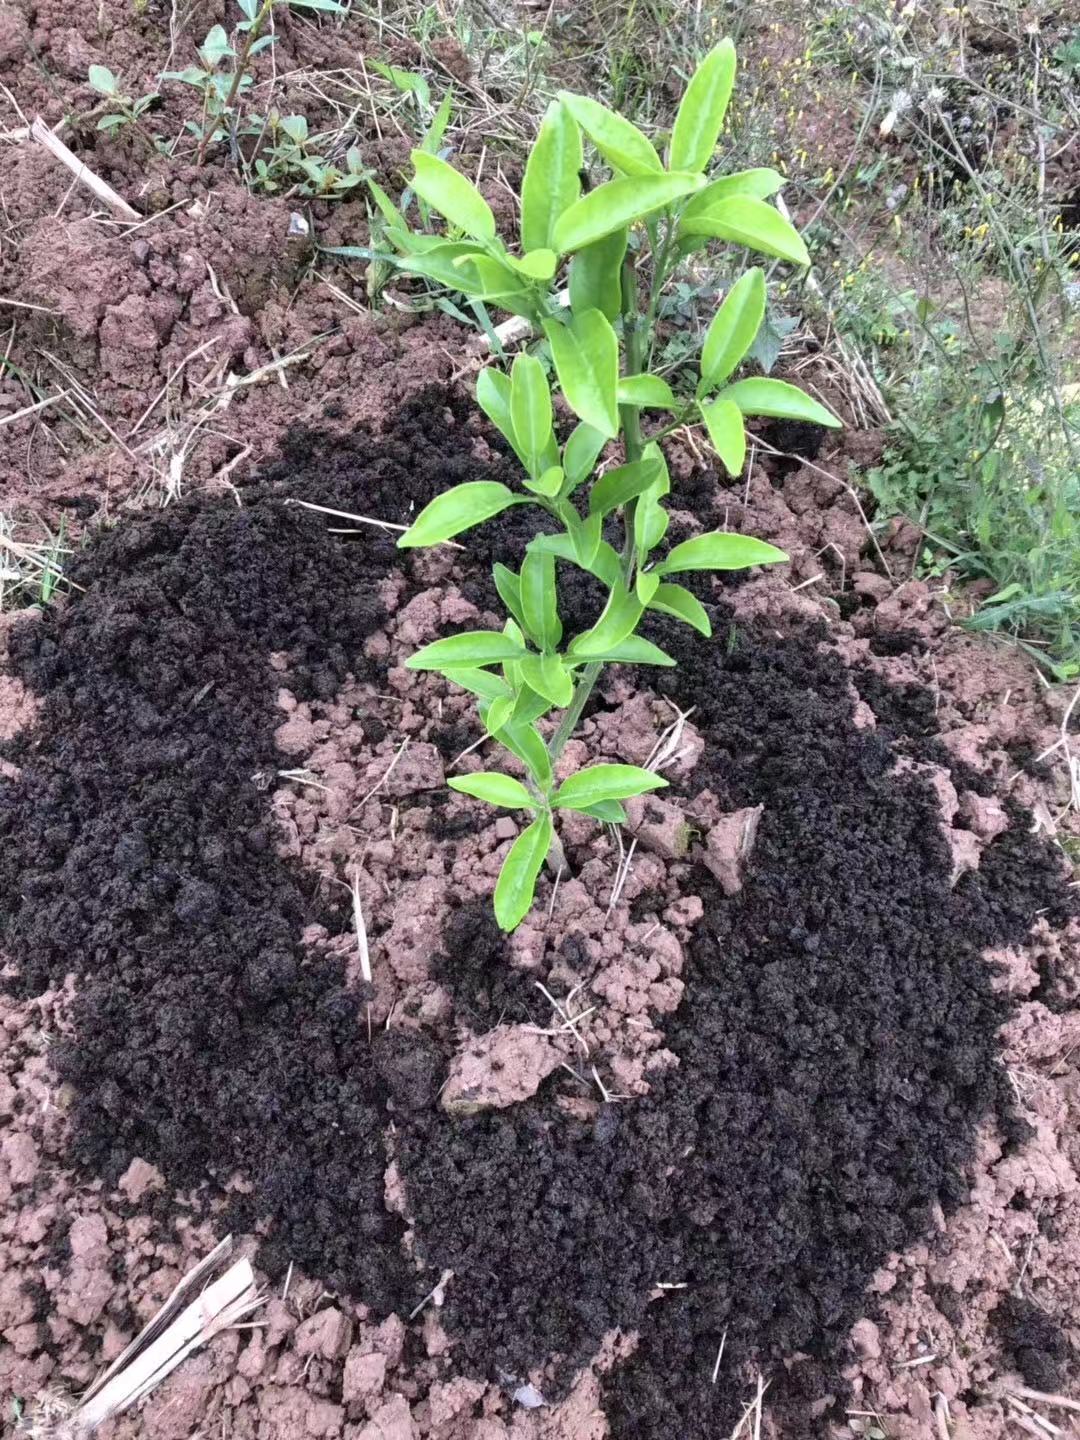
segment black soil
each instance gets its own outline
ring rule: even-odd
[[[960,1203],[977,1121],[1008,1104],[997,1076],[995,1033],[1003,1017],[979,951],[1022,940],[1039,908],[1054,912],[1059,881],[1046,849],[1014,825],[954,891],[932,791],[916,774],[892,775],[896,748],[932,745],[923,706],[871,695],[889,721],[878,733],[854,728],[849,673],[811,630],[780,637],[717,623],[729,642],[709,644],[665,625],[656,634],[685,663],[658,681],[694,715],[710,743],[690,790],[708,786],[730,807],[762,802],[765,812],[744,891],[728,900],[701,874],[687,881],[707,906],[690,948],[686,999],[665,1030],[680,1063],[643,1101],[605,1106],[594,1124],[570,1120],[554,1103],[561,1079],[510,1113],[451,1121],[436,1107],[446,1041],[389,1035],[369,1050],[360,996],[346,989],[340,964],[299,947],[299,930],[313,919],[344,929],[342,903],[275,855],[266,787],[276,768],[274,686],[329,697],[347,674],[370,675],[361,646],[382,621],[376,586],[399,557],[377,531],[353,546],[332,540],[319,517],[283,506],[285,494],[396,519],[457,480],[504,476],[475,462],[463,435],[468,408],[433,394],[402,411],[378,442],[298,435],[279,464],[228,502],[185,505],[129,522],[90,548],[75,577],[87,593],[14,637],[13,668],[46,702],[39,725],[7,750],[23,774],[0,782],[0,940],[26,993],[78,973],[74,1038],[55,1050],[60,1075],[74,1086],[74,1160],[113,1179],[136,1153],[159,1164],[176,1188],[239,1175],[250,1185],[230,1223],[269,1222],[268,1266],[292,1261],[378,1310],[409,1310],[424,1288],[399,1255],[400,1224],[383,1210],[384,1127],[392,1111],[419,1254],[433,1272],[455,1270],[443,1312],[457,1367],[508,1383],[554,1358],[553,1393],[613,1325],[642,1331],[637,1355],[608,1379],[605,1406],[617,1437],[728,1434],[757,1367],[771,1380],[770,1407],[793,1437],[812,1433],[808,1406],[838,1384],[835,1369],[870,1276],[887,1254],[927,1232],[931,1205]],[[444,970],[466,1024],[484,1029],[524,1003],[487,912],[469,906],[446,929]],[[596,596],[585,586],[569,589],[567,609],[591,610]],[[725,1333],[724,1384],[709,1381]],[[905,708],[921,718],[913,736],[898,733]],[[287,651],[289,671],[275,677],[267,657]],[[477,568],[462,578],[481,594],[490,582]],[[484,550],[504,544],[488,526]]]

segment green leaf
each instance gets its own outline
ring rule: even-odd
[[[449,788],[485,801],[490,804],[510,809],[531,808],[537,803],[521,782],[500,772],[477,772],[471,774],[452,778],[447,781]]]
[[[618,825],[625,823],[627,816],[626,811],[620,802],[612,800],[598,802],[594,805],[581,808],[579,812],[604,823]]]
[[[500,677],[486,670],[464,668],[466,669],[444,669],[442,673],[446,679],[485,700],[513,699],[509,688]]]
[[[638,374],[621,378],[617,388],[617,398],[619,403],[640,408],[660,408],[674,410],[677,404],[674,394],[669,384],[660,377],[649,374]]]
[[[298,145],[305,143],[308,138],[309,131],[308,122],[303,114],[283,116],[280,121],[280,127],[288,137]]]
[[[564,469],[559,465],[553,465],[544,470],[537,480],[526,479],[524,483],[528,489],[547,498],[554,498],[560,494],[564,480]]]
[[[728,398],[725,393],[707,404],[699,403],[698,407],[713,446],[729,474],[734,477],[741,473],[745,461],[746,439],[743,415],[738,406]]]
[[[769,198],[784,185],[784,177],[775,169],[763,167],[745,170],[720,177],[710,182],[687,201],[682,212],[683,221],[712,210],[721,201],[737,197],[745,197],[763,200]]]
[[[600,661],[606,663],[647,664],[670,668],[676,666],[676,661],[657,646],[643,637],[635,635],[631,635],[609,650],[597,655],[589,657],[590,661]]]
[[[288,0],[289,4],[297,8],[334,14],[343,15],[348,14],[348,8],[337,0]]]
[[[515,669],[518,673],[518,692],[511,719],[513,725],[529,725],[546,714],[551,710],[553,702],[530,686],[520,672],[527,663],[541,657],[529,656],[524,660],[516,663]]]
[[[214,68],[222,59],[234,56],[234,52],[228,41],[228,36],[223,26],[217,24],[211,28],[199,49],[199,54],[208,68]]]
[[[676,584],[661,584],[647,605],[647,609],[663,613],[683,621],[707,637],[712,633],[711,622],[702,604],[692,592]]]
[[[489,734],[496,736],[501,732],[513,714],[516,702],[515,696],[511,695],[498,697],[487,705],[480,705],[480,711],[482,720]]]
[[[459,670],[502,663],[506,661],[520,659],[527,652],[522,644],[504,633],[491,631],[474,631],[462,633],[433,642],[412,655],[405,662],[405,668],[416,670]]]
[[[653,460],[642,460],[620,466],[609,471],[594,483],[589,498],[589,514],[603,516],[634,499],[652,486],[660,475],[660,466]]]
[[[628,176],[650,175],[662,173],[663,167],[655,148],[643,133],[628,120],[593,99],[565,91],[559,93],[559,99],[590,139],[604,159],[615,169]]]
[[[580,133],[577,124],[563,105],[557,99],[549,105],[527,161],[521,189],[521,244],[525,252],[551,247],[555,224],[561,216],[580,196],[583,158]]]
[[[539,248],[529,252],[520,258],[509,254],[504,257],[506,264],[526,278],[543,282],[548,281],[554,276],[559,259],[553,250],[546,248]]]
[[[704,184],[700,175],[672,173],[643,176],[627,176],[607,182],[581,198],[561,216],[555,227],[552,244],[561,253],[575,252],[669,205],[700,188]]]
[[[475,186],[465,177],[444,161],[421,150],[413,150],[410,156],[416,172],[410,184],[417,195],[429,204],[454,226],[477,239],[494,240],[496,232],[494,217],[489,206]]]
[[[488,255],[474,254],[469,256],[464,256],[453,262],[458,276],[455,286],[465,293],[485,299],[497,300],[504,308],[513,308],[510,302],[516,297],[526,299],[528,292],[522,277],[506,264]]]
[[[424,249],[421,253],[401,255],[396,262],[399,268],[408,273],[421,275],[449,288],[468,293],[477,292],[483,288],[481,279],[475,271],[465,271],[460,262],[464,259],[472,260],[477,254],[474,242],[442,242],[433,247]]]
[[[709,326],[703,343],[701,370],[703,385],[711,388],[727,379],[749,351],[764,318],[766,305],[766,289],[764,272],[756,267],[749,270],[732,286]]]
[[[573,317],[568,326],[546,319],[542,324],[550,345],[559,383],[567,402],[577,416],[608,439],[616,438],[619,424],[617,394],[619,357],[617,337],[610,323],[600,311],[593,309]]]
[[[630,635],[639,621],[644,608],[634,592],[628,592],[620,586],[613,589],[603,611],[594,626],[576,637],[570,644],[569,653],[574,660],[598,658],[618,645]]]
[[[531,723],[519,724],[515,722],[502,726],[497,734],[498,741],[520,758],[537,785],[546,795],[552,783],[552,771],[550,757],[544,741]]]
[[[596,515],[584,519],[566,517],[575,562],[582,568],[595,574],[595,565],[602,543],[602,516]]]
[[[495,915],[500,928],[506,932],[515,930],[532,905],[537,878],[547,856],[553,836],[553,827],[550,815],[544,811],[516,839],[505,860],[496,884],[494,899]]]
[[[507,609],[520,626],[524,627],[520,591],[520,580],[518,575],[501,563],[496,563],[493,568],[493,578],[498,593]]]
[[[568,282],[571,308],[576,314],[591,308],[599,309],[609,320],[615,320],[620,313],[622,300],[622,269],[628,242],[628,229],[623,227],[575,252],[570,265]]]
[[[598,458],[606,443],[605,435],[584,422],[580,422],[571,433],[563,450],[563,466],[566,478],[571,488],[575,487],[591,474]]]
[[[655,772],[635,766],[619,764],[599,764],[577,772],[562,783],[551,799],[555,807],[576,810],[608,800],[625,800],[667,786],[668,782]]]
[[[510,377],[493,365],[489,365],[480,371],[476,385],[476,399],[482,410],[519,455],[523,455],[523,449],[518,441],[512,418],[511,402],[512,388]]]
[[[578,518],[568,525],[568,535],[544,537],[540,542],[557,557],[571,562],[595,576],[610,590],[622,583],[622,565],[618,555],[609,543],[601,539],[602,517],[596,515],[583,522]]]
[[[744,415],[764,416],[810,422],[829,428],[842,428],[842,421],[818,402],[794,385],[780,380],[756,377],[738,381],[721,391],[721,397],[735,403]]]
[[[673,170],[704,171],[712,159],[733,88],[736,64],[735,47],[730,39],[725,38],[702,61],[689,82],[678,110],[672,133],[669,162]]]
[[[690,235],[704,235],[736,243],[763,254],[787,260],[796,265],[807,266],[811,263],[805,244],[795,228],[773,207],[761,200],[747,197],[734,197],[717,203],[702,213],[683,217],[680,223],[680,233]]]
[[[413,548],[435,545],[500,513],[511,505],[523,502],[523,497],[516,496],[504,485],[498,482],[478,481],[459,485],[438,496],[427,505],[397,542],[399,548]]]
[[[666,534],[670,518],[661,503],[662,498],[670,492],[670,479],[665,457],[656,441],[650,441],[643,451],[643,459],[655,461],[660,467],[660,475],[651,488],[640,497],[634,513],[634,535],[639,565],[643,565],[649,554]]]
[[[559,708],[567,707],[573,698],[574,690],[573,678],[559,657],[555,654],[529,655],[520,664],[523,677],[530,688]]]
[[[526,553],[520,573],[520,591],[522,612],[526,631],[536,637],[539,646],[545,651],[555,650],[562,637],[562,626],[558,615],[555,582],[555,558],[551,553],[536,547],[530,547]]]
[[[733,533],[715,532],[695,537],[676,546],[656,569],[661,574],[706,570],[738,570],[758,565],[788,561],[788,555],[772,545],[752,537]]]
[[[430,154],[437,154],[451,119],[453,103],[453,92],[451,87],[445,93],[422,139],[420,148]]]
[[[127,117],[120,114],[113,114],[102,117],[97,123],[96,129],[105,132],[116,129],[127,123]]]
[[[367,62],[381,75],[390,81],[402,93],[416,95],[425,110],[430,108],[431,102],[430,88],[424,76],[386,63],[377,59],[371,59]],[[428,153],[433,153],[429,146],[423,146]]]
[[[660,584],[660,577],[653,571],[639,571],[635,580],[635,591],[639,600],[647,609]]]
[[[515,434],[529,464],[530,473],[536,474],[539,459],[546,448],[552,433],[552,406],[549,386],[543,367],[535,357],[522,352],[514,360],[511,373],[511,393],[510,402],[511,418]]]
[[[110,97],[114,96],[118,93],[119,87],[117,78],[109,68],[101,65],[94,64],[89,66],[88,73],[88,81],[91,87],[100,94]]]

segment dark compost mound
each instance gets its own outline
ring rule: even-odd
[[[813,633],[734,632],[712,644],[663,628],[684,664],[658,681],[694,715],[710,744],[695,780],[729,805],[766,807],[746,886],[734,900],[695,878],[707,908],[691,947],[686,998],[666,1030],[679,1063],[643,1102],[605,1107],[594,1125],[570,1120],[553,1102],[557,1077],[536,1100],[506,1113],[451,1121],[434,1106],[394,1117],[420,1257],[457,1275],[443,1311],[458,1367],[503,1381],[560,1356],[559,1385],[612,1325],[642,1329],[638,1353],[608,1380],[607,1409],[618,1436],[712,1436],[733,1422],[733,1386],[709,1384],[722,1335],[727,1377],[765,1367],[773,1406],[795,1406],[795,1434],[807,1434],[805,1397],[820,1398],[876,1265],[926,1230],[931,1203],[959,1204],[976,1122],[1004,1102],[995,1067],[995,1032],[1003,1017],[979,951],[1023,939],[1037,909],[1054,907],[1055,870],[1044,849],[1015,825],[953,891],[933,793],[915,773],[896,777],[888,738],[854,728],[849,674]],[[243,502],[188,503],[129,522],[91,547],[75,575],[87,593],[12,637],[14,669],[46,701],[38,726],[7,748],[22,776],[0,782],[0,940],[27,994],[76,971],[75,1037],[55,1049],[60,1076],[74,1085],[74,1160],[113,1179],[137,1153],[159,1165],[177,1188],[240,1174],[251,1185],[231,1223],[271,1222],[265,1264],[295,1263],[378,1310],[411,1309],[418,1286],[399,1253],[400,1223],[383,1209],[385,1079],[408,1058],[389,1053],[377,1069],[340,965],[300,949],[300,929],[314,919],[342,925],[341,902],[275,855],[266,791],[275,770],[276,682],[304,697],[334,695],[347,672],[377,679],[362,643],[383,622],[377,583],[401,558],[377,531],[350,545],[327,535],[324,518],[282,505],[285,494],[395,519],[460,479],[505,478],[501,461],[479,466],[462,434],[468,408],[438,393],[408,405],[377,442],[298,436],[278,465],[241,492]],[[502,948],[484,919],[460,915],[446,937],[446,977],[453,982],[455,955],[495,968]],[[289,654],[285,676],[271,674],[270,653]],[[809,1358],[786,1374],[778,1362],[799,1352]],[[502,543],[489,526],[482,549]]]

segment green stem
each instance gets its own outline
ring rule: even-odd
[[[224,103],[217,113],[218,118],[230,112],[236,100],[250,57],[252,48],[259,37],[264,23],[276,0],[264,0],[246,35],[245,42],[237,60],[231,84]],[[213,127],[204,125],[204,130],[197,157],[197,164],[200,168],[203,165]]]

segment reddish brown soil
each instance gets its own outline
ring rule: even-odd
[[[521,551],[526,523],[479,533],[466,560],[421,556],[403,569],[377,529],[342,542],[281,501],[294,495],[401,522],[435,490],[503,464],[461,391],[413,393],[471,366],[451,322],[369,310],[362,267],[337,266],[287,234],[294,201],[250,198],[221,154],[146,162],[132,139],[106,140],[87,122],[64,135],[148,220],[136,230],[115,223],[36,146],[0,139],[5,163],[0,292],[48,310],[15,311],[9,358],[60,405],[0,429],[0,492],[26,536],[192,495],[157,518],[127,517],[74,568],[87,595],[18,627],[0,685],[0,891],[12,989],[0,1009],[0,1403],[38,1413],[43,1392],[77,1396],[226,1227],[238,1228],[272,1290],[254,1328],[219,1336],[112,1436],[484,1440],[728,1433],[762,1373],[767,1426],[782,1436],[866,1434],[870,1414],[894,1437],[1005,1440],[1017,1385],[1076,1389],[1080,1252],[1077,1068],[1080,937],[1047,835],[1071,842],[1060,755],[1033,763],[1058,737],[1063,704],[1016,654],[956,632],[928,587],[908,581],[916,536],[900,527],[878,556],[844,483],[791,459],[759,463],[747,490],[725,491],[676,444],[676,536],[719,521],[776,539],[793,553],[789,570],[700,593],[716,609],[717,641],[687,646],[678,678],[613,674],[566,758],[645,761],[677,705],[696,707],[670,766],[671,800],[637,820],[639,843],[620,901],[609,907],[619,852],[591,823],[566,826],[574,872],[508,943],[493,930],[487,900],[513,825],[443,788],[478,732],[463,697],[399,667],[406,652],[439,632],[490,620],[489,558]],[[98,6],[19,2],[0,15],[0,76],[27,115],[89,105],[85,66],[103,60],[145,89],[170,48],[167,6],[119,26]],[[355,36],[284,16],[277,56],[281,104],[328,124],[303,71],[355,63]],[[817,454],[820,437],[771,429],[768,439],[842,477],[880,442],[855,433]],[[321,243],[364,243],[363,205],[310,206]],[[366,159],[392,177],[408,142],[360,132]],[[360,981],[350,890],[356,884],[371,943],[373,986]],[[178,132],[191,98],[173,88],[154,124]],[[5,371],[0,415],[39,397]],[[586,615],[597,597],[566,577],[566,611]],[[745,861],[737,843],[761,804],[756,845]],[[549,1403],[533,1411],[515,1394],[528,1379]],[[577,1020],[567,1030],[537,981]],[[198,35],[224,11],[200,6]],[[411,1319],[446,1269],[454,1277]],[[1069,1412],[1036,1406],[1065,1429]]]

